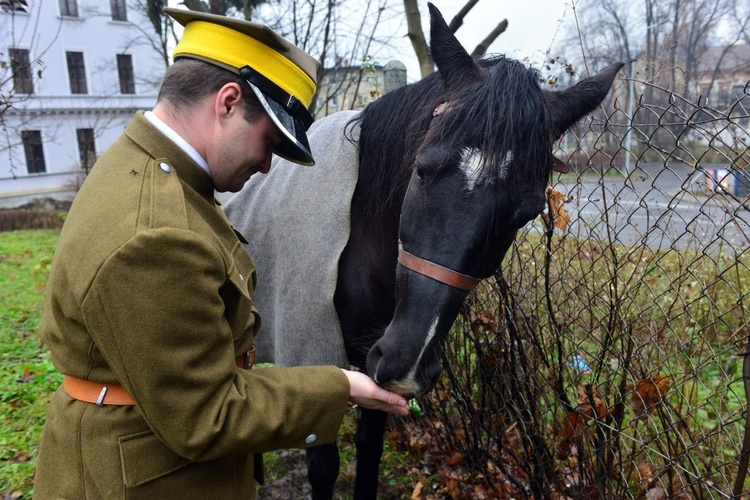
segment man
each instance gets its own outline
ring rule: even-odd
[[[403,415],[408,412],[405,399],[377,387],[366,375],[333,367],[247,369],[253,340],[261,321],[251,302],[256,270],[242,243],[247,241],[233,230],[214,198],[214,191],[238,191],[253,173],[269,171],[272,152],[306,165],[314,162],[304,133],[311,120],[306,109],[315,91],[316,61],[266,27],[234,19],[183,10],[164,9],[186,29],[175,51],[175,64],[167,70],[155,109],[150,113],[138,112],[123,134],[95,165],[71,208],[58,243],[49,281],[41,332],[56,367],[65,375],[64,384],[52,397],[38,458],[35,491],[36,498],[252,498],[255,494],[254,474],[261,475],[257,454],[274,449],[317,445],[334,441],[348,402]]]

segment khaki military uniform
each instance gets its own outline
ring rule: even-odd
[[[336,367],[239,369],[234,359],[249,349],[261,322],[252,302],[255,268],[241,241],[217,205],[210,177],[173,143],[158,132],[139,112],[120,138],[97,162],[74,202],[60,236],[50,275],[41,332],[57,369],[64,374],[100,383],[122,385],[135,402],[134,406],[101,406],[72,399],[62,387],[53,394],[38,459],[35,498],[254,498],[253,454],[280,448],[300,448],[334,441],[347,405],[349,385],[345,375]]]

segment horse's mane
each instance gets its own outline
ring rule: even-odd
[[[488,172],[488,177],[495,182],[514,182],[514,191],[549,177],[549,115],[540,85],[538,72],[514,60],[499,56],[478,61],[486,71],[484,81],[471,83],[451,94],[446,118],[436,131],[452,151],[467,146],[478,148],[485,154],[485,168],[497,169],[502,163],[499,159],[509,151],[513,153],[515,170],[508,176],[499,171]],[[414,160],[432,120],[432,111],[445,100],[443,82],[436,72],[416,83],[396,89],[368,106],[350,125],[360,124],[361,128],[359,142],[360,162],[358,186],[365,209],[365,215],[374,223],[398,217],[405,190]]]

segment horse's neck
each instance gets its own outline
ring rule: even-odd
[[[381,238],[396,241],[402,202],[407,188],[416,147],[429,125],[429,119],[420,119],[420,123],[413,123],[414,117],[423,114],[424,105],[410,100],[408,96],[383,96],[377,110],[370,115],[366,115],[362,125],[360,140],[360,154],[359,179],[353,202],[352,210],[353,214],[357,211],[361,222],[370,226],[369,230],[380,234]]]

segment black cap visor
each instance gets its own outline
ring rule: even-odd
[[[314,160],[311,152],[304,125],[300,119],[288,113],[283,106],[279,104],[271,98],[267,98],[259,88],[253,84],[249,84],[258,99],[276,126],[282,134],[282,140],[274,150],[274,153],[290,161],[300,164],[310,166],[314,165]]]
[[[240,75],[246,81],[273,122],[282,134],[282,141],[274,150],[275,154],[295,163],[312,166],[314,162],[306,134],[306,130],[312,122],[312,118],[307,110],[300,101],[286,93],[272,82],[247,66],[240,70]],[[286,106],[277,99],[287,102]]]

